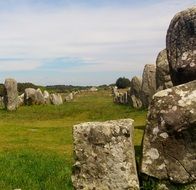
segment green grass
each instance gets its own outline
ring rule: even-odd
[[[15,112],[7,112],[1,108],[0,113],[0,190],[10,190],[16,188],[20,188],[23,190],[44,190],[55,189],[59,190],[63,189],[67,190],[71,190],[71,166],[73,162],[72,129],[72,125],[88,121],[102,121],[114,119],[131,118],[135,120],[135,130],[134,141],[136,149],[136,154],[138,159],[140,152],[140,148],[145,122],[146,111],[142,110],[135,110],[127,106],[113,104],[112,99],[107,90],[95,93],[90,93],[82,94],[73,101],[59,106],[47,105],[49,106],[27,106],[21,107]]]

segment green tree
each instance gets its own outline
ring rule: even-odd
[[[121,78],[118,78],[116,82],[116,86],[120,89],[124,89],[125,88],[130,87],[130,83],[131,83],[129,79],[124,77],[119,77]]]

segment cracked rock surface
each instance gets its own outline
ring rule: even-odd
[[[73,169],[72,181],[75,189],[94,190],[139,190],[139,185],[136,168],[134,148],[133,141],[133,120],[129,119],[124,119],[120,120],[116,120],[104,122],[89,122],[80,124],[73,127],[74,148],[75,156],[75,163]]]
[[[196,7],[192,7],[175,15],[171,22],[167,33],[166,44],[167,54],[171,72],[171,76],[173,84],[176,85],[182,84],[196,79],[196,25]]]
[[[143,140],[143,154],[141,166],[141,171],[147,175],[155,177],[159,179],[168,179],[173,182],[182,183],[182,184],[192,182],[196,180],[196,80],[184,84],[161,91],[160,91],[153,96],[153,99],[149,108],[147,124]]]

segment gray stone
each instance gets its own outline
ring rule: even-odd
[[[141,95],[142,104],[144,107],[148,107],[152,99],[152,97],[156,92],[156,66],[152,64],[149,64],[145,65],[143,72],[142,78],[142,82]]]
[[[41,104],[39,105],[44,104],[45,104],[45,101],[42,91],[38,88],[36,91],[37,104]]]
[[[59,105],[63,104],[63,102],[62,98],[60,94],[51,94],[50,96],[50,100],[53,105]]]
[[[19,96],[18,97],[18,106],[23,106],[24,104],[24,93]]]
[[[158,54],[156,62],[156,87],[157,91],[163,90],[169,88],[171,88],[173,86],[170,75],[169,64],[167,58],[167,52],[165,48],[164,50],[163,50]]]
[[[40,89],[36,89],[38,90],[31,88],[27,88],[26,90],[25,88],[24,99],[25,105],[40,105],[45,103],[44,97]]]
[[[74,96],[73,98],[73,93],[72,92],[70,93],[67,95],[66,94],[65,101],[67,101],[68,102],[73,100]]]
[[[136,77],[136,76],[132,78],[131,82],[130,95],[129,97],[130,105],[135,108],[141,108],[142,106],[141,95],[142,79],[138,77]]]
[[[48,91],[44,90],[43,95],[45,104],[50,104],[50,95]]]
[[[185,184],[196,180],[196,79],[194,81],[181,85],[170,88],[159,92],[154,95],[153,99],[149,108],[148,115],[148,119],[143,140],[143,154],[141,167],[141,171],[147,175],[155,177],[159,179],[165,179],[177,183]]]
[[[88,90],[91,92],[97,92],[99,90],[95,87],[92,87]]]
[[[142,106],[142,100],[141,102],[140,98],[136,97],[135,95],[131,95],[129,99],[130,99],[130,103],[133,108],[141,108]]]
[[[139,185],[136,168],[134,148],[133,139],[133,131],[134,129],[132,125],[133,120],[129,119],[124,119],[122,120],[111,121],[101,122],[92,122],[84,123],[77,125],[73,126],[74,149],[76,161],[75,162],[72,178],[73,185],[75,189],[92,190],[96,189],[99,190],[139,190]]]
[[[173,84],[176,85],[182,84],[193,80],[196,80],[196,7],[193,7],[176,14],[172,20],[169,27],[167,34],[166,44],[167,50],[167,54],[171,72],[171,76]]]
[[[5,108],[10,111],[16,110],[18,107],[18,95],[17,84],[16,80],[12,79],[6,79],[4,85],[4,100],[3,98],[4,102]]]

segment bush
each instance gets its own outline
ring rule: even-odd
[[[130,87],[130,83],[131,83],[129,79],[124,77],[123,78],[121,77],[119,78],[118,78],[116,82],[116,86],[121,89],[122,88],[123,89],[129,87]]]

